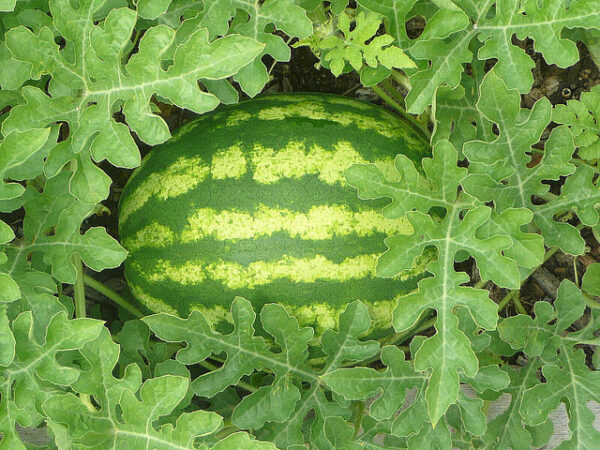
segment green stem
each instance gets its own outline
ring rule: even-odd
[[[405,100],[404,98],[397,90],[392,84],[388,77],[380,83],[383,87],[385,90],[385,92],[392,96],[397,102],[397,103],[401,105],[405,108]]]
[[[557,247],[551,247],[545,252],[544,259],[543,263],[544,263],[549,260],[551,256],[552,256],[560,249]]]
[[[83,277],[83,282],[88,286],[110,299],[115,303],[135,316],[139,318],[143,317],[145,314],[138,309],[122,296],[110,289],[100,282],[91,277],[84,274]]]
[[[592,297],[585,292],[582,291],[583,299],[585,304],[589,307],[593,309],[599,309],[600,307],[600,303],[592,298]]]
[[[509,304],[516,292],[517,291],[510,291],[498,304],[498,312],[500,312]]]
[[[403,106],[396,101],[380,87],[375,84],[372,88],[376,94],[386,102],[390,107],[394,108],[401,117],[417,132],[419,137],[429,146],[429,134],[428,130],[424,127],[415,119],[411,115],[407,113]]]
[[[487,282],[488,281],[484,280],[481,279],[480,281],[474,284],[473,288],[475,289],[479,289],[483,288],[483,287]]]
[[[76,318],[86,318],[85,289],[83,278],[84,276],[82,263],[80,258],[78,254],[73,254],[73,262],[75,266],[76,272],[76,279],[74,287],[75,315]]]
[[[358,408],[356,420],[354,426],[354,432],[352,437],[351,440],[355,440],[359,434],[363,417],[364,417],[365,409],[365,403],[361,401],[360,401],[358,405]]]
[[[384,344],[388,345],[395,345],[399,344],[424,331],[431,327],[435,324],[436,318],[434,317],[428,320],[424,321],[422,319],[413,327],[400,333],[396,333],[389,341]]]
[[[526,311],[521,302],[519,296],[518,291],[514,291],[516,294],[512,296],[513,303],[517,311],[521,314],[528,315],[527,311]]]
[[[75,253],[72,257],[72,260],[75,266],[76,272],[76,278],[74,286],[75,318],[86,318],[86,306],[84,278],[82,261],[79,255]],[[90,412],[95,412],[97,411],[91,401],[91,397],[89,394],[81,393],[79,395],[80,400]]]
[[[411,85],[409,80],[407,76],[395,70],[392,70],[391,75],[394,80],[400,85],[403,86],[406,90],[410,90],[411,89]]]
[[[219,440],[223,439],[229,435],[239,431],[241,431],[241,429],[233,425],[227,425],[218,432],[215,436],[215,437]]]

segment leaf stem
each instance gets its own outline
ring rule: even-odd
[[[584,302],[587,306],[593,309],[600,309],[600,303],[593,298],[589,295],[586,292],[582,291],[582,294]]]
[[[516,291],[510,291],[498,304],[498,312],[499,312],[503,311],[505,307],[509,304]]]
[[[83,270],[83,266],[79,255],[75,253],[72,258],[76,271],[76,279],[74,287],[75,316],[77,318],[85,318],[86,316],[85,289],[83,277],[84,277]]]
[[[358,405],[356,419],[354,425],[354,432],[351,439],[352,441],[356,439],[360,432],[363,416],[364,418],[365,408],[365,402],[361,401],[360,401]]]
[[[104,284],[89,276],[84,274],[83,277],[83,282],[88,286],[110,299],[115,303],[132,314],[138,318],[142,318],[145,314],[138,309],[122,296],[112,290],[106,286]]]
[[[521,302],[519,297],[519,293],[516,289],[515,291],[515,295],[512,296],[513,303],[517,311],[521,314],[528,315],[528,314]]]
[[[482,289],[483,287],[487,282],[487,280],[480,279],[478,282],[473,285],[473,288],[476,289]]]
[[[405,102],[404,98],[397,90],[392,84],[388,77],[380,83],[383,87],[385,90],[385,92],[396,100],[397,103],[401,105],[405,108]]]
[[[386,102],[390,107],[394,108],[401,117],[417,132],[419,137],[429,146],[429,133],[427,129],[422,125],[413,117],[407,113],[403,106],[399,103],[391,96],[387,93],[380,87],[378,85],[374,85],[372,88],[376,94]]]
[[[230,435],[236,432],[240,431],[242,430],[234,425],[225,425],[224,423],[225,427],[218,431],[218,433],[214,436],[219,440],[221,440]]]
[[[521,302],[519,296],[519,290],[513,290],[508,293],[498,304],[498,312],[503,311],[506,306],[512,301],[514,305],[516,310],[521,314],[528,315],[528,314]]]
[[[85,290],[83,269],[83,265],[80,257],[77,253],[73,253],[72,260],[75,266],[76,272],[76,278],[74,286],[75,317],[79,319],[86,317],[86,305]],[[97,411],[91,401],[91,397],[89,394],[79,393],[79,399],[91,413]]]
[[[391,73],[392,78],[400,85],[407,90],[411,90],[411,85],[408,77],[404,74],[396,70],[392,70]]]

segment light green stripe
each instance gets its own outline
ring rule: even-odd
[[[244,153],[239,144],[235,144],[228,148],[216,152],[212,157],[211,170],[211,177],[215,179],[238,178],[245,174],[247,170],[247,164]]]
[[[378,255],[370,254],[346,259],[340,263],[335,263],[320,255],[310,258],[296,258],[285,256],[279,261],[257,261],[245,266],[232,262],[222,261],[206,263],[201,260],[190,261],[178,266],[172,264],[167,260],[159,260],[154,268],[147,276],[152,281],[170,281],[186,285],[200,284],[206,280],[220,281],[224,286],[232,289],[251,288],[272,283],[279,279],[287,279],[293,282],[299,283],[303,282],[312,283],[318,280],[327,280],[339,282],[375,276],[377,259]]]
[[[183,194],[192,189],[206,179],[209,174],[210,170],[199,157],[182,157],[179,158],[164,171],[152,173],[126,198],[122,206],[120,214],[120,220],[123,224],[130,215],[139,209],[152,197],[157,197],[163,200]]]
[[[228,127],[235,126],[248,120],[252,117],[250,113],[242,110],[236,110],[228,112],[224,115],[226,119],[225,125]]]
[[[362,113],[346,110],[342,112],[334,112],[328,111],[322,103],[314,102],[303,102],[301,103],[278,106],[267,107],[259,111],[256,117],[260,120],[283,120],[291,118],[304,118],[316,120],[322,120],[337,123],[343,126],[348,126],[352,125],[362,130],[375,132],[389,138],[397,138],[403,136],[404,131],[399,127],[397,120],[391,120],[387,122]],[[389,119],[393,119],[392,115]]]
[[[253,179],[257,182],[265,184],[271,184],[286,178],[300,178],[307,175],[317,175],[321,181],[331,185],[345,182],[344,171],[353,164],[366,164],[370,161],[365,160],[349,141],[341,141],[336,143],[333,149],[327,149],[315,144],[307,151],[305,142],[290,140],[286,146],[280,149],[274,149],[255,144],[254,149],[251,153],[251,162],[253,169]]]
[[[404,234],[412,234],[413,228],[406,219],[387,219],[375,210],[355,212],[342,205],[325,205],[312,207],[308,213],[295,212],[287,209],[274,209],[261,205],[251,213],[232,210],[217,211],[210,208],[203,208],[196,211],[188,218],[188,222],[181,235],[181,240],[186,243],[212,237],[218,240],[252,239],[262,236],[269,236],[277,232],[284,232],[293,238],[298,237],[305,240],[323,240],[353,234],[360,236],[368,236],[378,232],[389,235]],[[162,242],[137,238],[136,242],[145,243],[149,246],[161,246]],[[171,238],[165,232],[164,237]]]
[[[389,113],[389,120],[373,117],[358,110],[373,110],[373,106],[350,102],[344,99],[328,99],[324,102],[316,101],[308,101],[304,98],[298,98],[279,96],[273,99],[273,103],[279,103],[285,101],[291,102],[285,105],[269,106],[270,101],[265,103],[265,107],[257,112],[237,111],[225,111],[215,114],[214,119],[223,124],[222,127],[230,127],[258,120],[270,121],[292,119],[296,118],[303,119],[321,120],[336,123],[345,127],[354,126],[361,130],[375,132],[388,138],[404,137],[405,131],[399,125],[399,119]],[[333,112],[326,107],[337,103],[343,111]],[[358,111],[353,111],[349,107]]]
[[[154,222],[140,230],[133,235],[123,240],[123,245],[128,251],[132,251],[147,247],[156,248],[163,248],[173,243],[175,238],[173,231],[165,226]]]

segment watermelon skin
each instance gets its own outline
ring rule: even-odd
[[[200,310],[217,329],[228,329],[230,304],[237,295],[249,299],[258,311],[266,303],[280,303],[304,325],[314,326],[317,334],[336,325],[337,317],[351,301],[359,299],[369,306],[375,333],[389,329],[393,310],[399,296],[414,290],[418,281],[425,276],[424,263],[396,278],[379,278],[375,276],[376,257],[387,250],[383,239],[391,234],[413,232],[407,221],[384,219],[379,210],[390,202],[386,200],[365,201],[358,198],[356,190],[346,185],[342,171],[354,163],[375,163],[385,171],[390,171],[396,153],[404,153],[419,166],[423,156],[430,154],[430,147],[409,125],[380,107],[335,95],[315,94],[278,94],[264,96],[206,114],[180,128],[169,141],[152,149],[126,183],[119,205],[119,228],[122,244],[130,252],[125,264],[126,279],[133,295],[151,311],[172,313],[185,317],[194,309]]]

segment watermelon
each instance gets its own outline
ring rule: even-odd
[[[125,265],[125,275],[132,294],[151,311],[187,316],[191,310],[199,310],[216,329],[228,329],[230,306],[236,295],[248,299],[258,311],[266,303],[280,303],[304,325],[314,326],[317,334],[336,325],[336,319],[349,303],[360,298],[370,309],[373,331],[389,330],[397,298],[415,289],[417,283],[425,274],[423,264],[394,278],[376,278],[376,260],[386,249],[384,237],[413,231],[406,220],[386,219],[380,213],[389,200],[359,200],[356,190],[345,184],[344,170],[355,163],[374,163],[391,176],[395,154],[403,153],[419,165],[422,157],[431,153],[427,142],[405,122],[382,108],[345,97],[320,94],[278,94],[264,96],[213,111],[181,127],[169,141],[152,149],[129,179],[123,191],[119,207],[119,230],[122,243],[129,252]]]

